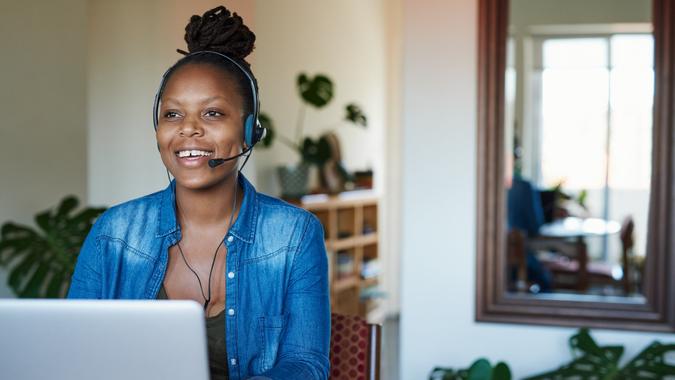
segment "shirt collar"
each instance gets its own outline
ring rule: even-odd
[[[254,239],[258,210],[257,193],[253,185],[240,173],[238,176],[238,181],[244,192],[243,200],[236,220],[230,229],[229,234],[246,243],[252,243]],[[180,230],[176,220],[175,203],[175,179],[161,192],[161,200],[159,216],[159,225],[156,237],[163,237]]]

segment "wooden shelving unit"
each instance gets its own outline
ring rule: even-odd
[[[324,228],[326,248],[329,256],[329,267],[332,311],[336,313],[361,316],[365,318],[379,306],[378,288],[381,284],[381,273],[373,269],[381,267],[378,246],[378,199],[372,191],[355,191],[342,193],[336,196],[314,195],[303,197],[299,205],[315,214],[321,222]]]

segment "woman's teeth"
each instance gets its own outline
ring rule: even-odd
[[[185,150],[183,151],[179,151],[178,153],[178,157],[181,158],[188,157],[207,156],[211,156],[212,152],[203,151],[199,150]]]

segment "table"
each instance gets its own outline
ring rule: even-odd
[[[589,218],[567,217],[542,225],[539,231],[539,235],[543,237],[554,238],[581,238],[591,236],[600,236],[616,234],[620,231],[621,226],[618,222],[611,220],[608,221],[600,218]]]

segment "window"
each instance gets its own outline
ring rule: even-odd
[[[653,78],[653,38],[651,34],[612,34],[614,35],[574,37],[549,36],[536,40],[532,77],[533,99],[539,99],[531,104],[534,133],[539,143],[532,161],[539,163],[531,174],[541,188],[550,188],[560,184],[565,192],[575,195],[587,191],[586,204],[589,216],[619,220],[630,214],[636,222],[636,254],[644,254],[649,196],[651,167]],[[603,241],[600,248],[589,246],[605,259],[607,252],[618,252],[617,241]]]

